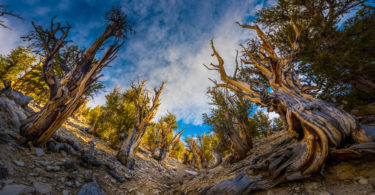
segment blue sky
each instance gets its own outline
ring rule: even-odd
[[[135,24],[136,34],[131,36],[127,42],[121,49],[116,60],[112,63],[110,67],[103,70],[104,76],[102,80],[107,88],[93,100],[90,105],[104,104],[104,94],[117,86],[123,89],[128,88],[130,80],[134,80],[138,77],[148,79],[148,88],[157,87],[163,81],[167,81],[166,87],[161,97],[161,105],[156,119],[169,111],[177,116],[179,126],[188,128],[184,135],[196,134],[208,131],[209,127],[202,124],[202,113],[209,111],[208,99],[205,91],[211,84],[208,78],[217,78],[216,73],[205,69],[202,65],[216,60],[210,56],[211,52],[209,43],[210,39],[214,39],[216,47],[225,60],[228,73],[233,68],[235,52],[239,48],[238,44],[250,38],[254,33],[243,30],[236,25],[235,21],[250,22],[257,10],[267,5],[263,0],[224,0],[220,1],[206,0],[163,0],[159,1],[141,0],[132,1],[94,0],[63,0],[59,1],[33,0],[3,0],[2,4],[8,5],[8,9],[20,14],[25,20],[19,20],[12,17],[5,20],[12,30],[0,28],[0,53],[4,54],[21,44],[26,44],[21,41],[20,37],[32,29],[31,20],[39,24],[48,24],[52,16],[57,16],[57,20],[62,22],[67,21],[72,25],[70,36],[74,43],[87,48],[103,30],[105,26],[104,19],[104,13],[113,6],[121,5],[128,16]]]

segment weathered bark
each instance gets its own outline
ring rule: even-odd
[[[130,133],[127,137],[121,144],[120,148],[117,154],[117,157],[122,164],[131,169],[134,167],[135,161],[135,153],[137,148],[140,144],[145,132],[147,127],[156,114],[159,106],[159,98],[165,84],[165,82],[163,82],[158,90],[154,89],[155,95],[152,100],[152,104],[150,107],[149,102],[150,104],[151,100],[147,94],[144,89],[145,81],[141,81],[137,86],[134,84],[131,85],[132,89],[136,92],[134,102],[136,110],[135,123],[134,127]]]
[[[200,156],[199,149],[197,143],[193,140],[192,139],[191,147],[191,151],[193,155],[193,159],[195,163],[194,164],[198,170],[200,170],[202,166],[201,164],[202,162]]]
[[[211,64],[212,68],[220,73],[221,79],[224,83],[219,85],[215,80],[214,82],[217,86],[229,88],[235,92],[243,94],[245,98],[261,106],[266,107],[271,111],[276,111],[284,120],[287,125],[289,133],[293,139],[286,140],[276,147],[271,153],[261,155],[253,159],[251,166],[254,169],[267,173],[265,177],[259,178],[260,177],[246,179],[248,190],[241,189],[249,193],[251,190],[262,189],[273,186],[281,182],[305,178],[318,171],[323,165],[327,157],[330,150],[342,147],[351,140],[357,143],[371,142],[375,141],[375,133],[374,129],[367,126],[361,126],[358,122],[355,117],[329,103],[316,99],[307,92],[312,89],[310,85],[305,87],[299,83],[298,76],[295,71],[293,65],[293,60],[295,55],[298,51],[298,37],[303,29],[299,29],[291,18],[291,23],[294,28],[296,36],[295,41],[290,45],[294,46],[288,50],[281,48],[276,44],[269,41],[264,33],[260,30],[258,26],[240,25],[240,27],[254,29],[261,41],[260,45],[255,50],[251,50],[244,49],[244,55],[242,62],[246,65],[251,65],[258,69],[267,82],[262,91],[252,85],[254,84],[238,80],[235,76],[231,77],[226,74],[224,67],[224,62],[215,49],[212,42],[213,55],[217,57],[219,64],[217,65]],[[210,187],[210,193],[214,193],[217,185]],[[267,91],[267,87],[272,87],[272,92]],[[374,151],[374,147],[370,147],[368,150]],[[275,51],[275,47],[278,47],[279,53]]]
[[[210,168],[214,168],[221,164],[223,162],[222,157],[222,156],[214,151],[213,150],[213,155],[215,159],[214,162]]]
[[[99,74],[103,67],[107,66],[115,58],[119,48],[123,44],[117,39],[109,46],[104,54],[98,61],[94,63],[94,59],[96,54],[105,44],[111,37],[117,36],[118,30],[120,24],[110,23],[105,30],[85,52],[80,52],[75,58],[75,63],[72,69],[67,72],[61,79],[55,76],[53,65],[56,56],[59,52],[67,43],[66,39],[70,28],[70,26],[63,27],[59,24],[55,26],[52,19],[50,29],[46,30],[39,26],[34,25],[37,36],[38,35],[46,53],[46,57],[42,66],[43,72],[43,76],[50,89],[50,93],[49,100],[39,112],[25,120],[21,128],[21,132],[27,139],[32,141],[34,145],[40,145],[46,142],[53,134],[67,119],[77,107],[80,103],[83,95],[90,86],[100,78]],[[68,66],[62,62],[59,64],[62,68]],[[59,38],[57,34],[61,34]]]
[[[180,139],[181,134],[186,130],[184,129],[182,130],[173,137],[173,139],[169,142],[164,144],[164,147],[161,148],[160,155],[160,161],[161,161],[165,164],[167,164],[167,160],[168,160],[169,153],[172,148]]]

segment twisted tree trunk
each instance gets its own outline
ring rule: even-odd
[[[174,136],[172,140],[168,143],[166,143],[166,147],[161,148],[160,155],[160,161],[164,163],[165,164],[167,164],[167,162],[170,151],[173,147],[180,139],[180,137],[185,130],[184,128],[183,130],[182,130]]]
[[[265,34],[260,30],[258,26],[240,25],[244,28],[249,28],[256,31],[261,41],[258,46],[248,49],[244,49],[245,56],[242,60],[243,64],[254,67],[266,81],[265,83],[249,79],[254,82],[248,83],[238,79],[235,74],[232,78],[226,74],[224,67],[224,61],[215,49],[212,42],[213,55],[217,57],[219,65],[211,64],[212,68],[220,73],[221,79],[224,83],[220,84],[215,81],[216,86],[229,88],[237,93],[243,94],[245,98],[261,106],[266,107],[271,111],[276,111],[284,120],[287,125],[289,133],[293,139],[286,140],[280,144],[269,153],[254,158],[250,167],[265,172],[264,177],[255,177],[241,176],[241,178],[226,181],[210,187],[203,191],[213,194],[219,190],[225,190],[237,193],[247,193],[253,190],[269,188],[281,182],[305,178],[321,169],[330,151],[334,151],[352,142],[358,143],[375,142],[375,130],[367,126],[361,126],[355,117],[329,103],[314,98],[309,92],[316,87],[302,86],[299,81],[293,66],[294,57],[298,50],[298,38],[303,28],[299,28],[291,18],[291,24],[295,31],[295,41],[291,43],[292,47],[289,51],[268,40]],[[352,151],[375,152],[373,143],[340,152],[345,154]],[[237,189],[223,189],[225,182],[234,184],[241,181],[245,188]],[[279,53],[274,50],[278,46]],[[271,93],[267,88],[272,88]]]
[[[117,154],[117,157],[121,163],[130,169],[133,169],[135,164],[135,155],[136,151],[139,146],[144,135],[146,131],[146,129],[150,122],[156,114],[159,106],[159,98],[165,84],[165,82],[163,82],[158,90],[154,89],[155,95],[152,100],[152,105],[150,106],[151,99],[145,91],[144,86],[146,81],[144,80],[136,85],[132,83],[131,87],[135,92],[134,102],[136,110],[135,125],[131,132],[125,140],[121,143],[120,148]]]
[[[24,121],[21,128],[21,133],[25,136],[27,140],[31,140],[36,145],[43,145],[66,120],[80,104],[82,97],[92,84],[96,82],[101,76],[99,74],[103,67],[107,66],[114,59],[117,52],[122,43],[118,43],[120,39],[116,39],[107,49],[101,58],[96,63],[94,60],[96,54],[105,44],[111,37],[120,35],[118,31],[127,28],[125,21],[113,21],[107,26],[105,30],[85,52],[69,53],[64,61],[56,61],[56,56],[61,55],[60,51],[70,41],[66,41],[70,27],[69,25],[64,27],[59,24],[55,25],[52,18],[50,29],[44,29],[40,26],[33,24],[35,29],[36,38],[42,45],[46,53],[46,57],[43,63],[43,76],[50,89],[50,93],[49,100],[41,110],[41,111]],[[58,63],[61,68],[67,72],[63,77],[59,78],[55,75],[54,67],[54,63]],[[75,62],[70,70],[68,62],[72,60]],[[59,38],[57,34],[61,34]]]
[[[139,129],[138,127],[134,127],[130,134],[122,143],[118,152],[117,157],[122,164],[131,169],[134,167],[135,161],[135,153],[136,149],[139,145],[145,132],[146,128]]]
[[[195,164],[196,168],[199,170],[201,169],[202,165],[201,166],[202,162],[200,155],[199,150],[197,143],[193,140],[192,139],[191,149],[192,155],[193,153],[193,157]]]

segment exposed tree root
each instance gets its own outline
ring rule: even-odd
[[[258,155],[250,159],[250,164],[245,164],[230,171],[233,172],[245,166],[251,170],[255,176],[249,176],[243,171],[238,174],[235,178],[226,180],[203,187],[198,190],[200,194],[214,194],[221,193],[238,194],[249,193],[253,191],[268,189],[273,187],[281,183],[306,178],[311,175],[304,175],[301,171],[293,170],[293,163],[300,161],[305,159],[306,146],[300,143],[297,139],[288,138],[274,145],[270,151],[270,152]],[[367,155],[375,155],[375,142],[366,142],[368,143],[354,144],[347,148],[338,149],[330,148],[328,152],[327,162],[336,162],[342,160],[353,159],[357,159]],[[295,167],[300,170],[304,170],[300,167]]]
[[[350,159],[357,159],[362,157],[366,155],[374,155],[375,157],[375,142],[367,142],[369,143],[365,143],[357,144],[353,145],[347,148],[334,150],[329,154],[328,158],[330,161],[334,161]]]

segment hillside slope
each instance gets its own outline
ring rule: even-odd
[[[108,171],[105,166],[97,167],[89,167],[84,165],[79,155],[71,155],[62,150],[58,153],[49,151],[45,148],[25,147],[19,146],[17,142],[21,137],[18,131],[18,127],[27,114],[21,107],[5,97],[0,97],[0,195],[7,194],[78,194],[89,183],[96,181],[105,194],[197,194],[207,186],[246,174],[251,175],[255,174],[248,167],[249,161],[255,156],[271,150],[271,146],[288,136],[286,131],[282,131],[262,140],[256,142],[255,147],[247,158],[237,163],[224,167],[220,165],[214,169],[202,170],[196,175],[191,174],[196,171],[170,157],[167,167],[162,166],[150,156],[150,152],[142,146],[137,154],[135,169],[130,170],[123,166],[115,157],[116,151],[112,150],[104,141],[96,139],[85,131],[89,127],[79,120],[70,118],[55,134],[72,140],[88,151],[92,140],[95,145],[94,155],[97,159],[111,165],[119,175],[125,178],[124,182],[117,181]],[[353,160],[328,164],[322,173],[305,180],[286,183],[268,190],[255,192],[254,194],[375,194],[375,159],[373,155],[359,160]],[[229,191],[222,191],[223,195]]]

